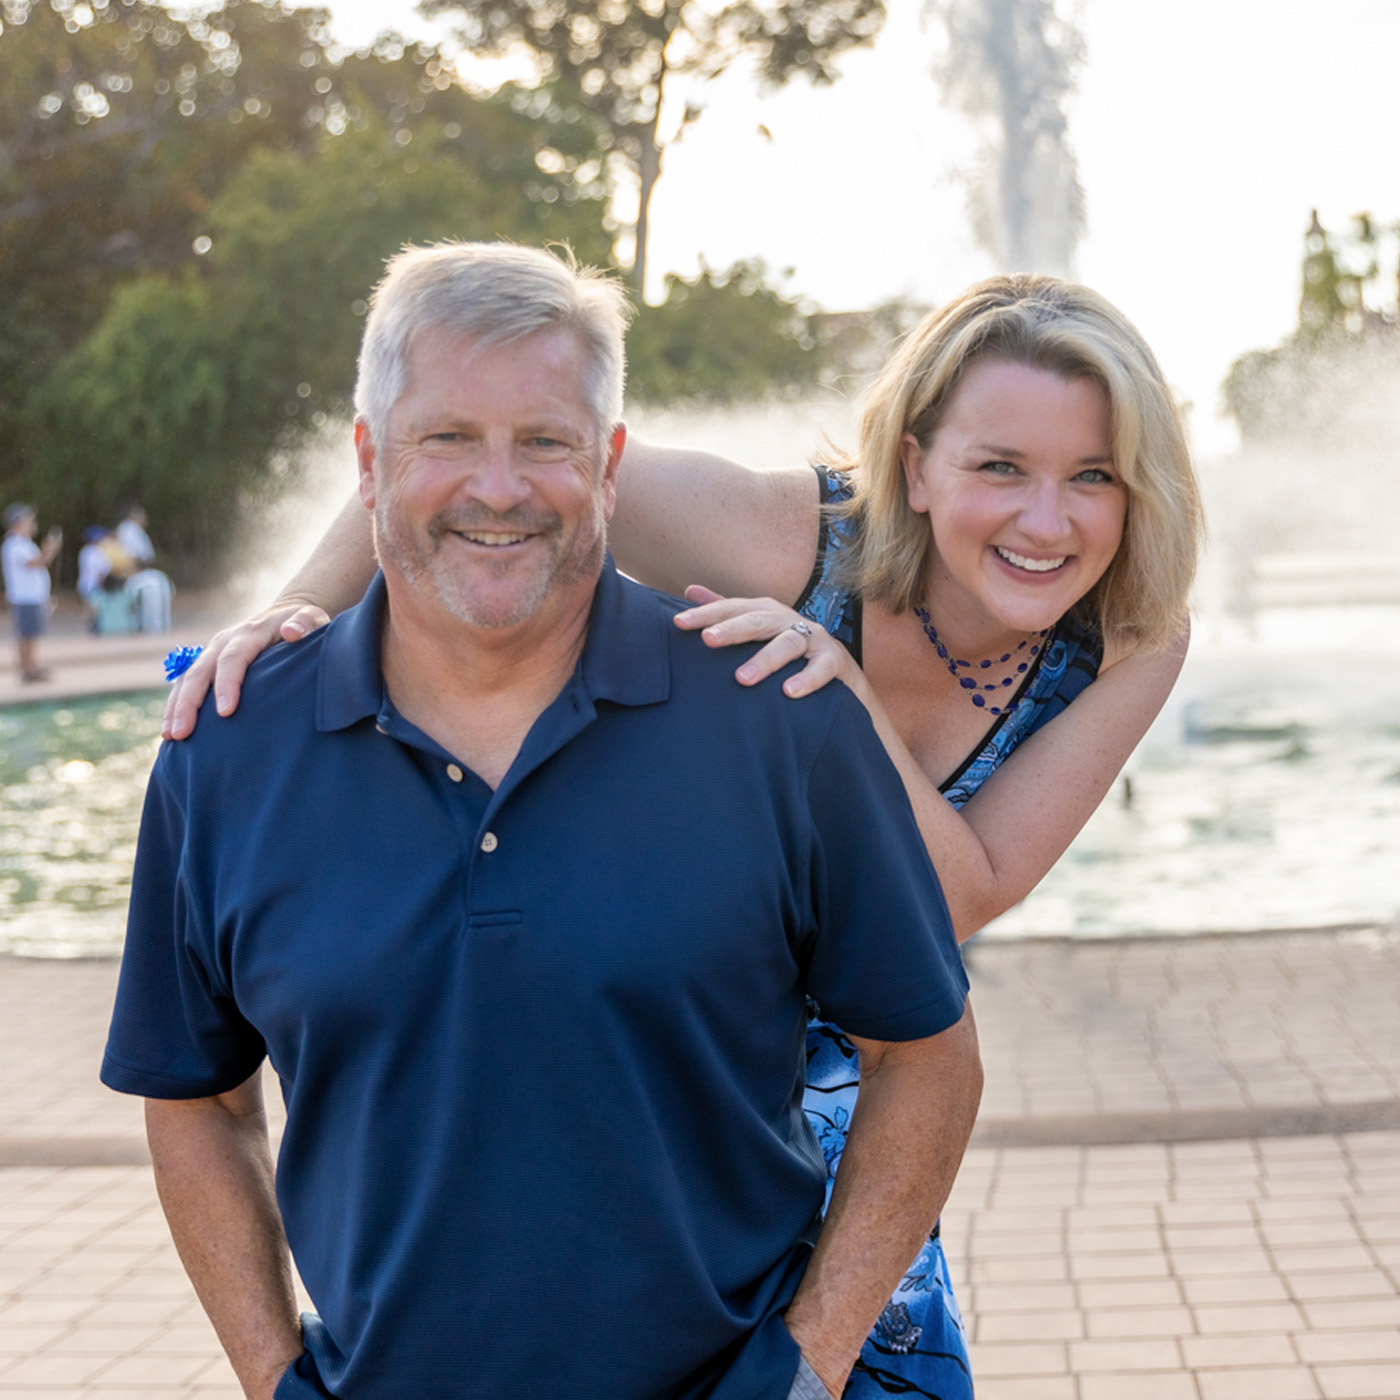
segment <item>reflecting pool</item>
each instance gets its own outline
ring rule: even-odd
[[[1373,643],[1338,649],[1339,626],[1312,613],[1272,639],[1216,644],[1201,636],[1169,706],[1130,764],[1131,801],[1120,782],[1043,884],[983,935],[996,938],[1051,934],[1084,937],[1390,922],[1400,916],[1400,653],[1377,654]],[[119,953],[142,795],[157,748],[163,691],[0,710],[0,951],[49,958]],[[1365,637],[1400,635],[1400,613],[1392,631],[1367,626]]]
[[[1162,933],[1316,927],[1400,920],[1400,659],[1371,652],[1363,669],[1347,662],[1266,651],[1246,656],[1204,656],[1190,661],[1166,710],[1128,767],[1128,789],[1121,780],[1040,887],[988,929],[988,935]]]
[[[122,942],[132,862],[145,784],[158,746],[164,691],[0,708],[0,952],[49,957],[101,956],[119,953]]]

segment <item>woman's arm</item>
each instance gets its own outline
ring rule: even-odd
[[[310,603],[333,617],[357,603],[363,595],[377,568],[370,514],[356,490],[347,500],[307,560],[280,592],[276,602],[292,601]]]
[[[708,453],[659,447],[629,439],[619,472],[617,505],[608,530],[609,545],[621,570],[645,584],[679,596],[687,585],[699,582],[722,594],[772,597],[795,602],[808,582],[817,551],[820,521],[818,480],[808,466],[760,472]]]
[[[812,623],[809,635],[792,630],[797,614],[770,599],[716,599],[704,589],[687,591],[691,601],[703,605],[677,615],[676,624],[688,630],[702,628],[706,644],[717,646],[770,638],[768,645],[735,672],[740,682],[751,686],[805,653],[808,667],[784,681],[784,692],[796,698],[839,678],[860,698],[901,777],[945,893],[957,938],[962,942],[1026,896],[1049,871],[1098,806],[1170,693],[1186,655],[1187,633],[1166,653],[1132,653],[1102,668],[1099,675],[1062,713],[1013,751],[999,769],[959,811],[946,800],[907,747],[861,669],[841,645]]]
[[[1111,663],[1064,711],[1016,749],[961,810],[961,817],[976,842],[972,870],[960,874],[970,884],[958,892],[969,934],[1024,898],[1046,875],[1098,807],[1171,692],[1186,657],[1189,628],[1165,652],[1135,652]],[[949,871],[948,883],[961,883],[958,871]]]
[[[697,578],[724,592],[770,595],[794,602],[806,584],[816,555],[820,521],[818,482],[808,467],[768,472],[755,471],[711,454],[658,447],[628,440],[619,477],[617,506],[607,536],[620,568],[643,583],[676,594]],[[215,635],[193,666],[175,684],[167,701],[162,736],[180,740],[193,732],[200,707],[212,684],[217,712],[225,716],[237,709],[243,676],[255,657],[278,641],[298,641],[359,600],[376,569],[369,517],[357,493],[346,503],[309,558],[267,609]]]

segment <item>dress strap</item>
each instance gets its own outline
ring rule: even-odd
[[[811,575],[795,606],[804,616],[820,625],[848,649],[859,665],[861,658],[861,600],[858,594],[843,586],[837,579],[837,565],[841,551],[854,535],[855,523],[849,516],[832,509],[850,500],[854,490],[847,475],[830,467],[814,465],[818,478],[822,513],[817,554]]]

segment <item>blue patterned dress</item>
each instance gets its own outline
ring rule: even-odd
[[[972,1394],[965,1330],[950,1282],[937,1226],[866,1340],[844,1395],[855,1400],[875,1400],[888,1395],[967,1400]],[[1056,625],[1013,699],[976,748],[939,789],[956,808],[964,804],[1019,743],[1061,712],[1098,674],[1103,645],[1096,631],[1066,619]],[[843,1151],[858,1088],[857,1051],[835,1026],[814,1015],[808,1024],[805,1111],[828,1165],[827,1199]],[[818,559],[796,609],[841,641],[857,660],[861,661],[861,599],[834,580],[835,563],[855,530],[851,519],[824,513]],[[849,501],[852,489],[840,472],[818,467],[823,506]]]

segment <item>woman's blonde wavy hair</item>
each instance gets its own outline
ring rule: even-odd
[[[855,495],[835,511],[855,517],[858,527],[841,567],[846,582],[893,612],[905,611],[922,601],[935,544],[927,517],[909,507],[901,451],[902,437],[911,432],[925,453],[969,365],[984,361],[1002,361],[1046,370],[1067,379],[1086,378],[1101,385],[1108,396],[1115,468],[1128,490],[1128,508],[1122,541],[1109,567],[1074,610],[1120,644],[1158,650],[1180,633],[1203,533],[1200,495],[1180,414],[1155,358],[1135,327],[1105,299],[1085,287],[1047,276],[1019,274],[988,279],[925,318],[900,344],[867,392],[862,415],[859,456],[835,462],[850,475]]]

